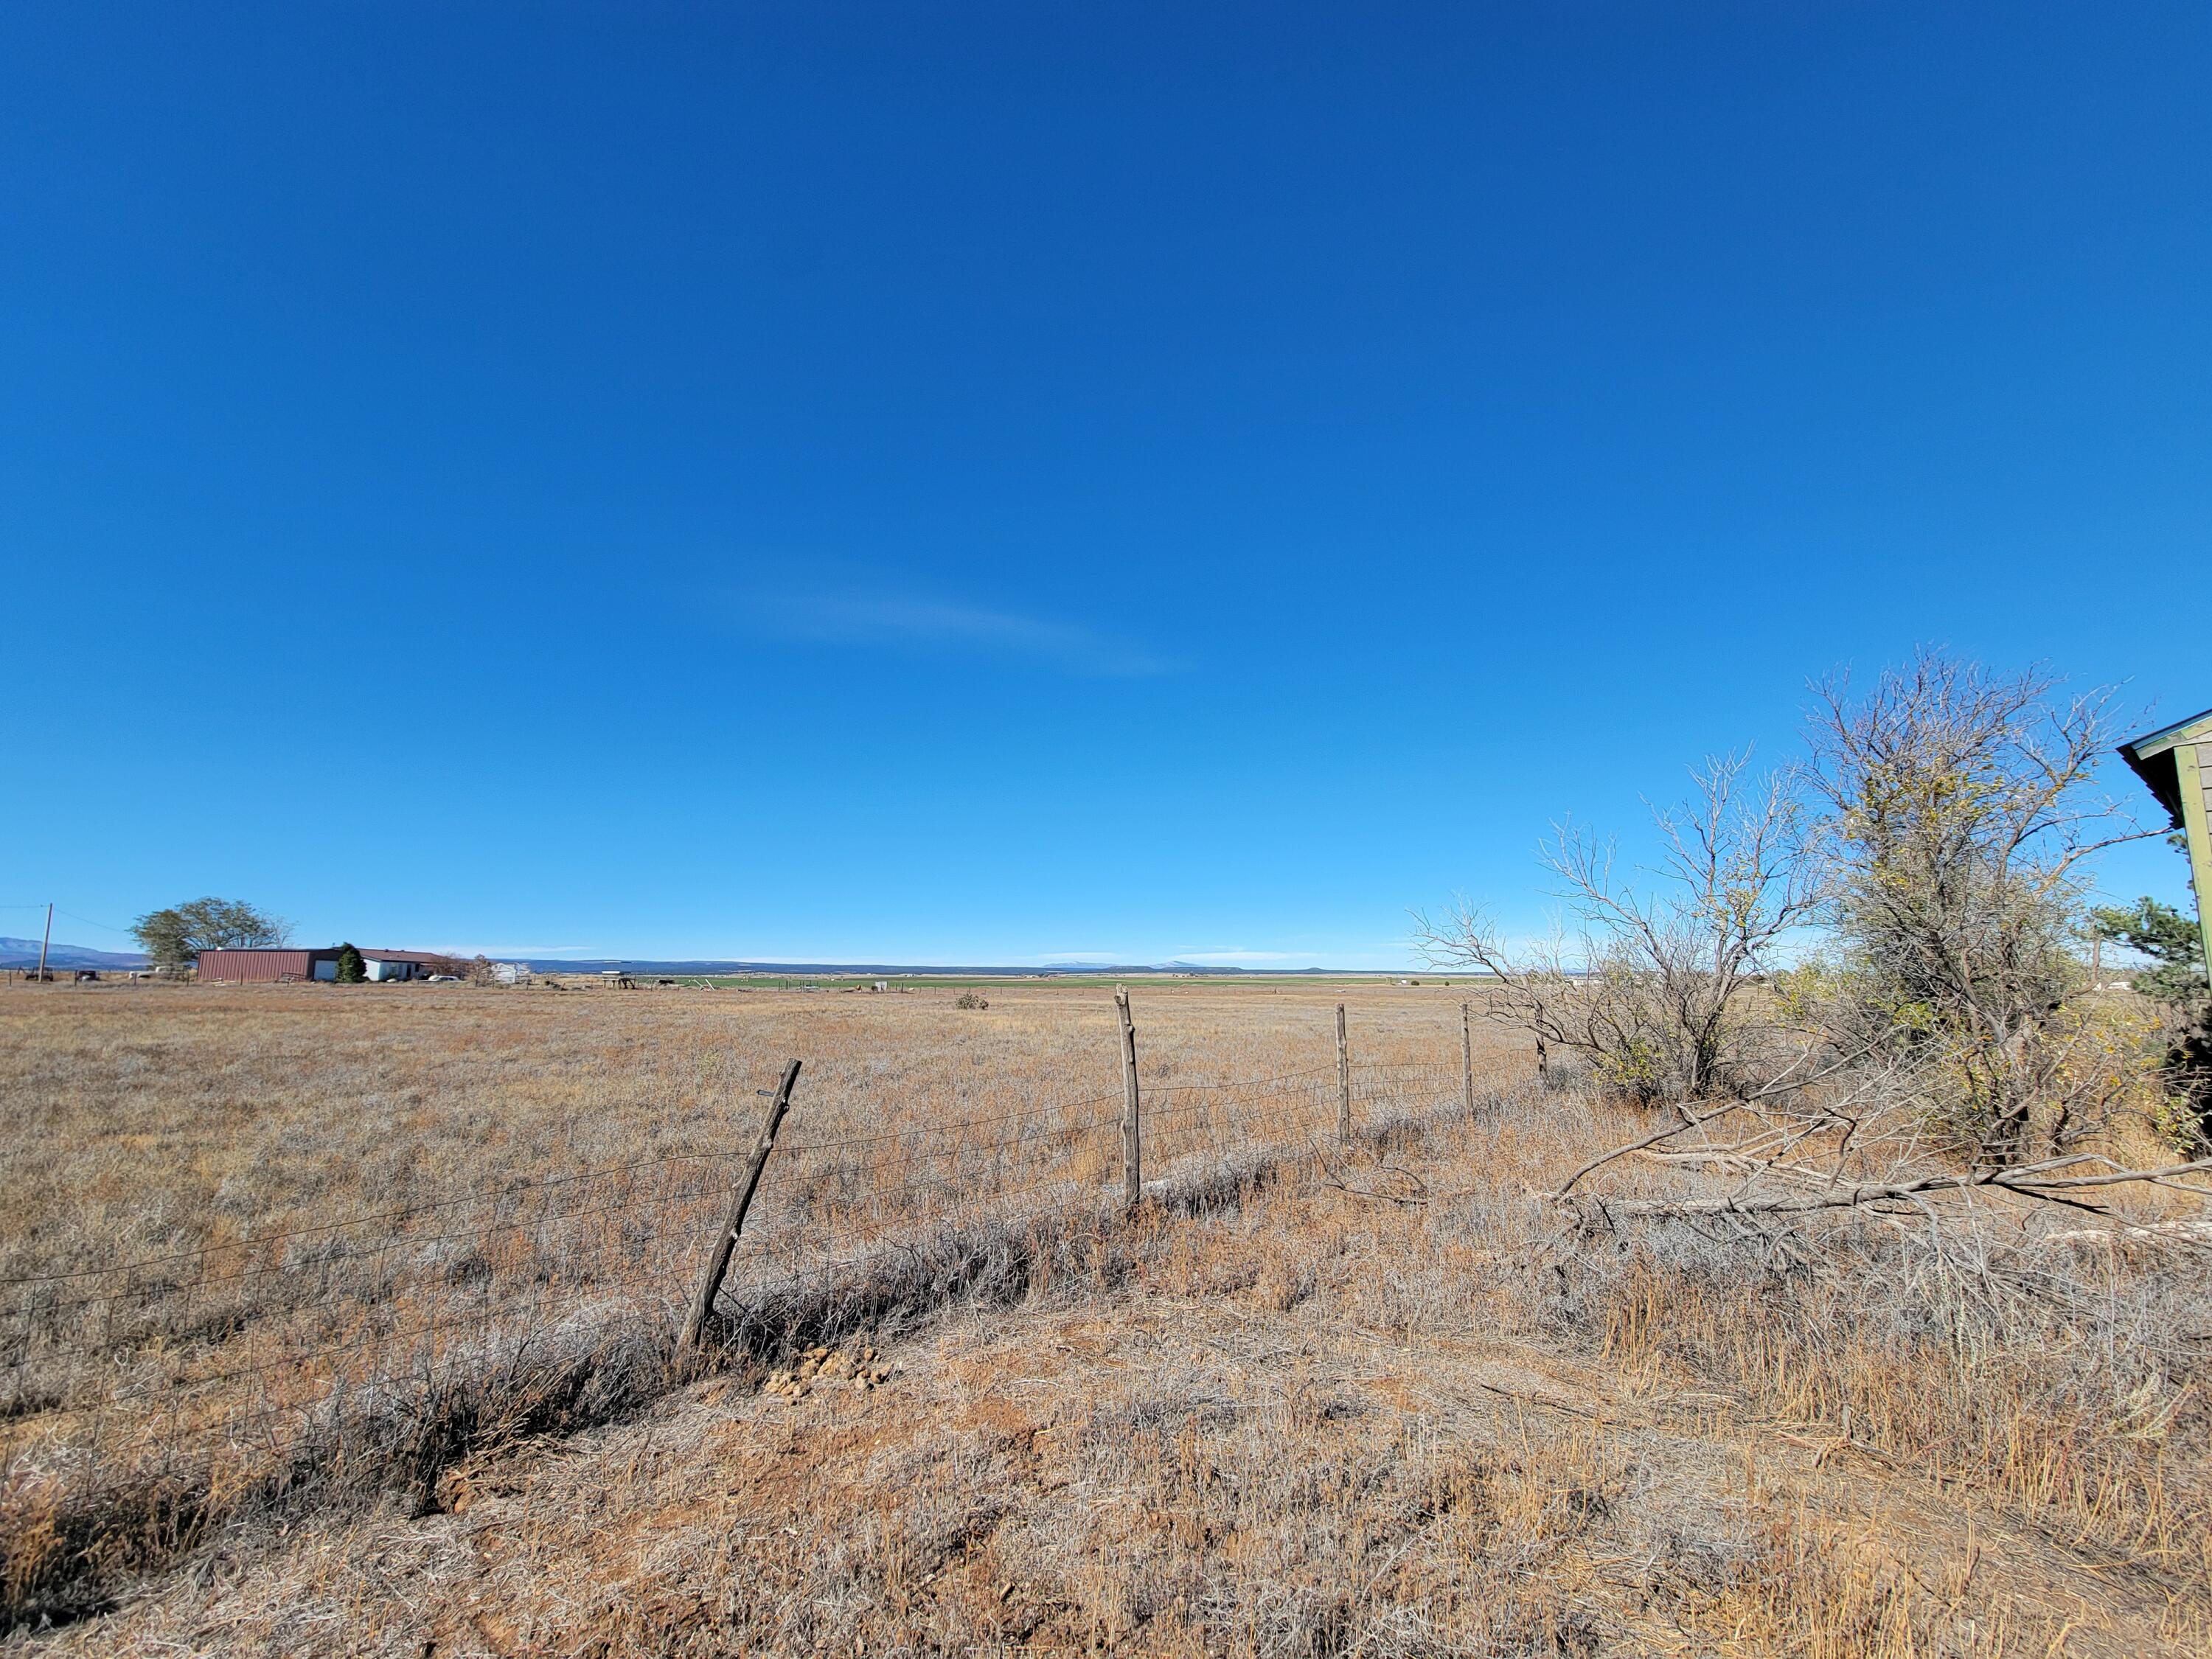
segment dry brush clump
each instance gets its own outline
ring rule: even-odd
[[[1825,1210],[1784,1227],[1733,1225],[1690,1207],[1735,1188],[1731,1172],[1634,1157],[1613,1170],[1625,1194],[1681,1206],[1614,1226],[1566,1224],[1549,1197],[1581,1165],[1589,1140],[1633,1123],[1634,1111],[1593,1097],[1571,1110],[1509,1113],[1478,1126],[1456,1194],[1444,1170],[1424,1171],[1435,1196],[1425,1207],[1389,1206],[1408,1230],[1427,1234],[1428,1268],[1406,1250],[1364,1297],[1370,1325],[1437,1331],[1462,1323],[1515,1333],[1547,1352],[1583,1355],[1639,1399],[1696,1401],[1700,1436],[1743,1441],[1762,1457],[1803,1445],[1844,1491],[1957,1504],[1988,1522],[2032,1527],[2201,1640],[2212,1627],[2212,1286],[2202,1244],[2166,1228],[2169,1200],[2137,1185],[2120,1216],[2090,1217],[2014,1193],[1978,1193],[1971,1213],[1942,1220]],[[1835,1512],[1767,1518],[1730,1570],[1705,1575],[1692,1601],[1749,1618],[1789,1651],[1913,1651],[1948,1615],[1908,1570],[1911,1535],[1858,1533],[1842,1558],[1806,1545],[1837,1529]],[[1886,1589],[1853,1567],[1887,1550]],[[1954,1631],[1936,1647],[1991,1652]]]
[[[2202,1252],[2095,1236],[2017,1200],[1947,1228],[1939,1250],[1929,1246],[1924,1217],[1906,1230],[1862,1215],[1824,1215],[1814,1226],[1770,1237],[1766,1249],[1682,1218],[1586,1239],[1565,1273],[1528,1306],[1529,1315],[1618,1366],[1724,1382],[1736,1397],[1777,1418],[1830,1426],[1854,1450],[1936,1482],[1975,1489],[2100,1540],[2116,1556],[2157,1565],[2200,1596],[2212,1590],[2205,1548],[2212,1513],[2212,1419],[2203,1401],[2212,1305]]]

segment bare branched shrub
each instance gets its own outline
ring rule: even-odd
[[[1575,937],[1517,949],[1507,944],[1481,910],[1461,901],[1440,917],[1416,915],[1416,939],[1436,966],[1490,974],[1500,988],[1486,1006],[1491,1018],[1530,1030],[1541,1046],[1582,1056],[1601,1083],[1646,1104],[1691,1103],[1765,1089],[1805,1061],[1755,991],[1787,936],[1812,920],[1821,897],[1804,847],[1806,817],[1794,780],[1786,774],[1748,775],[1744,755],[1708,760],[1686,803],[1654,811],[1662,856],[1640,884],[1617,870],[1613,846],[1573,825],[1561,825],[1543,856],[1577,927]]]
[[[1803,783],[1817,815],[1800,802],[1794,777],[1744,788],[1740,761],[1710,763],[1690,807],[1656,816],[1663,855],[1647,893],[1616,878],[1609,848],[1565,831],[1547,856],[1579,929],[1580,975],[1560,945],[1515,956],[1468,908],[1420,929],[1431,958],[1497,975],[1493,1014],[1589,1058],[1598,1079],[1639,1101],[1677,1105],[1672,1121],[1589,1159],[1554,1192],[1593,1227],[1636,1217],[1702,1217],[1725,1237],[1789,1253],[1808,1218],[1844,1209],[1924,1221],[1940,1257],[1947,1227],[1978,1204],[2027,1201],[2103,1213],[2116,1188],[2173,1183],[2212,1170],[2188,1155],[2190,1115],[2176,1103],[2163,1029],[2153,1010],[2091,995],[2074,947],[2083,933],[2088,862],[2100,850],[2143,833],[2094,787],[2094,769],[2109,741],[2108,693],[2067,697],[2039,671],[2008,678],[1926,652],[1857,698],[1841,678],[1821,685]],[[1584,1178],[1624,1160],[1677,1172],[1671,1188],[1593,1195]],[[1826,948],[1785,967],[1778,958],[1814,928]]]
[[[1932,1109],[1978,1159],[2003,1164],[2032,1156],[2040,1118],[2045,1149],[2063,1146],[2126,1091],[2120,1078],[2083,1087],[2082,1059],[2098,1035],[2070,1000],[2084,978],[2074,951],[2087,890],[2087,860],[2101,849],[2146,833],[2094,787],[2094,773],[2112,736],[2109,690],[2063,698],[2055,678],[2037,670],[2002,678],[1972,663],[1925,652],[1856,699],[1841,676],[1817,688],[1810,784],[1828,808],[1821,848],[1833,897],[1827,916],[1841,952],[1826,994],[1806,1008],[1845,1043],[1927,1058]]]

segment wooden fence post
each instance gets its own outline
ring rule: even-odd
[[[1125,1091],[1125,1106],[1121,1126],[1124,1194],[1126,1206],[1133,1211],[1139,1204],[1141,1194],[1141,1120],[1135,1036],[1127,987],[1116,986],[1115,999],[1120,1024]]]
[[[1471,1121],[1475,1115],[1474,1086],[1472,1062],[1470,1004],[1462,1002],[1462,1023],[1463,1088],[1465,1112]]]
[[[1352,1086],[1345,1004],[1339,1004],[1336,1009],[1336,1036],[1340,1091],[1339,1132],[1340,1144],[1349,1145],[1352,1139]]]
[[[750,1206],[754,1197],[781,1124],[787,1110],[802,1062],[794,1059],[789,1062],[765,1117],[747,1170],[738,1186],[732,1190],[728,1207],[702,1273],[679,1339],[679,1346],[689,1348],[701,1345],[713,1318],[714,1308]]]

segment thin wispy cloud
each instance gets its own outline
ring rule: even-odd
[[[924,596],[842,586],[759,593],[752,597],[750,609],[760,622],[788,637],[822,643],[937,652],[980,653],[1037,664],[1072,673],[1109,678],[1146,678],[1174,672],[1174,664],[1105,632],[1078,623]]]

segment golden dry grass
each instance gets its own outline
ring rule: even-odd
[[[1111,1112],[1121,1085],[1109,994],[1018,982],[991,991],[988,1011],[957,1011],[951,989],[890,995],[719,991],[490,990],[464,987],[0,987],[0,1104],[7,1112],[4,1152],[13,1201],[0,1216],[0,1275],[95,1267],[493,1186],[749,1142],[757,1114],[754,1091],[772,1085],[787,1057],[808,1062],[793,1121],[793,1139],[820,1139],[1087,1100]],[[1458,1072],[1457,994],[1434,988],[1218,988],[1202,981],[1160,981],[1136,991],[1147,1085],[1334,1067],[1333,1007],[1348,994],[1357,1056],[1364,1066],[1420,1060]]]
[[[1145,984],[1135,991],[1161,1170],[1181,1178],[1132,1223],[1095,1201],[1112,1178],[1117,1054],[1103,992],[1007,987],[981,1012],[953,1010],[953,994],[133,989],[0,996],[12,1204],[0,1225],[9,1277],[221,1244],[350,1212],[489,1191],[426,1264],[407,1219],[404,1260],[271,1258],[329,1301],[257,1291],[204,1329],[155,1334],[169,1368],[219,1370],[228,1350],[289,1353],[329,1308],[381,1329],[433,1304],[473,1344],[496,1330],[548,1345],[586,1309],[580,1348],[605,1378],[614,1347],[673,1322],[720,1178],[624,1190],[669,1228],[641,1243],[613,1218],[537,1209],[550,1178],[741,1139],[783,1058],[808,1063],[738,1289],[763,1336],[704,1376],[647,1365],[599,1399],[503,1397],[406,1482],[244,1488],[253,1448],[216,1434],[231,1486],[166,1517],[173,1537],[101,1565],[117,1608],[37,1639],[85,1652],[700,1653],[821,1651],[2200,1653],[2212,1633],[2202,1346],[2212,1299],[2187,1263],[2084,1244],[2043,1302],[1926,1271],[1887,1228],[1836,1223],[1806,1261],[1674,1228],[1577,1239],[1530,1195],[1633,1128],[1631,1115],[1570,1090],[1534,1089],[1514,1047],[1478,1028],[1485,1107],[1471,1126],[1458,1113],[1457,993],[1364,987],[1350,996],[1364,1127],[1403,1115],[1344,1158],[1334,1152],[1334,989]],[[19,1408],[10,1474],[11,1560],[64,1562],[82,1543],[43,1480],[78,1476],[67,1400]],[[793,1342],[818,1340],[890,1370],[882,1386],[760,1387]],[[409,1340],[426,1387],[471,1355]],[[1320,1072],[1218,1101],[1193,1083]],[[106,1468],[160,1472],[110,1421]],[[950,1188],[916,1186],[915,1155],[943,1152]],[[1642,1191],[1691,1178],[1638,1167],[1621,1179]],[[344,1372],[307,1367],[303,1398]]]

